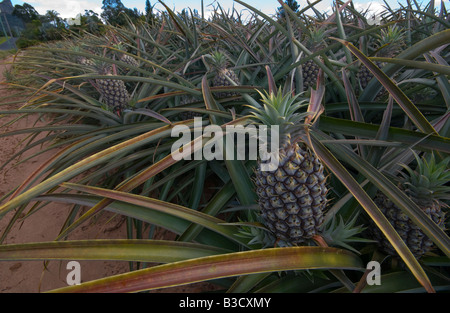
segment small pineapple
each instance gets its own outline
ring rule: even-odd
[[[360,83],[362,89],[365,89],[372,78],[374,77],[370,70],[364,65],[361,65],[360,69],[357,74],[357,77]],[[382,67],[382,63],[377,61],[378,62],[374,62],[377,66],[377,67],[381,68]]]
[[[327,201],[327,195],[326,178],[323,165],[310,148],[304,143],[293,140],[294,131],[298,131],[302,127],[301,122],[306,114],[295,113],[301,106],[300,102],[296,102],[296,97],[292,97],[290,93],[282,97],[280,90],[276,96],[273,92],[269,96],[262,95],[263,109],[252,108],[255,119],[269,126],[274,125],[279,125],[280,136],[279,161],[277,168],[270,171],[263,171],[261,166],[268,163],[259,159],[256,171],[256,191],[262,219],[267,227],[277,239],[291,245],[297,245],[310,239],[317,234],[324,220],[323,214]]]
[[[75,58],[76,63],[80,64],[81,65],[89,67],[93,67],[95,66],[95,62],[91,59],[87,58],[84,56],[76,55]],[[81,48],[78,46],[72,46],[70,49],[74,52],[82,52]]]
[[[139,66],[139,62],[133,57],[127,54],[122,54],[120,58],[120,62],[121,61],[129,65],[134,67],[138,67]]]
[[[103,102],[114,112],[119,115],[120,115],[123,109],[127,108],[130,97],[125,84],[123,80],[116,79],[112,78],[111,79],[107,78],[108,79],[96,79],[96,85],[102,97]],[[114,77],[111,71],[111,67],[107,66],[102,66],[99,72],[100,74],[109,76]]]
[[[437,164],[433,154],[430,159],[420,158],[416,156],[417,166],[415,171],[405,165],[403,165],[407,173],[402,173],[402,177],[397,178],[401,189],[443,230],[445,226],[445,215],[443,208],[448,206],[442,201],[450,199],[450,186],[447,185],[450,180],[450,172],[448,169],[448,164],[450,157],[438,163]],[[417,225],[413,223],[411,219],[389,199],[383,193],[378,193],[374,201],[390,222],[416,258],[419,258],[433,249],[433,243]],[[370,230],[375,240],[379,242],[380,247],[389,255],[396,255],[395,250],[376,225],[372,224]]]
[[[228,68],[229,64],[225,53],[218,51],[211,54],[212,60],[212,65],[214,70],[216,74],[212,82],[213,87],[230,86],[235,86],[228,80],[230,79],[237,84],[240,83],[238,78],[236,74],[233,70]],[[220,92],[216,94],[218,98],[222,98],[231,97],[238,94],[235,92]]]
[[[183,120],[187,120],[202,116],[202,114],[198,112],[190,111],[184,111],[180,113],[180,118]],[[183,95],[181,98],[180,104],[181,106],[185,106],[192,103],[200,101],[196,97],[187,95]]]
[[[394,26],[390,26],[386,29],[381,30],[381,34],[377,42],[378,49],[377,55],[380,57],[393,57],[400,52],[404,45],[404,31],[396,25],[392,25]],[[357,75],[362,89],[365,89],[370,81],[373,77],[373,75],[365,65],[361,65],[361,67]],[[375,64],[381,69],[385,64],[381,62],[376,61]]]
[[[303,89],[307,90],[312,87],[316,86],[317,79],[319,71],[319,67],[314,60],[311,59],[302,64],[303,85]],[[324,47],[324,41],[325,31],[318,27],[313,27],[310,32],[307,36],[306,40],[305,45],[313,54]]]
[[[95,66],[95,62],[90,59],[87,58],[82,56],[78,58],[78,63],[85,66],[89,67],[93,67]]]
[[[114,53],[114,57],[118,57],[120,61],[121,61],[129,65],[134,67],[138,67],[139,66],[139,62],[132,56],[128,54],[124,53],[125,49],[124,45],[120,43],[119,44],[115,44],[113,47],[120,51],[118,51]],[[129,70],[129,68],[125,68],[125,70]]]

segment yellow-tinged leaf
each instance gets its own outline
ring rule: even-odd
[[[341,249],[321,247],[284,247],[240,252],[204,257],[161,265],[142,270],[120,275],[87,282],[79,285],[66,287],[50,291],[54,292],[135,292],[169,287],[220,278],[260,273],[304,269],[340,269],[363,270],[361,260],[352,253]]]

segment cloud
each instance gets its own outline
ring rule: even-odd
[[[380,2],[372,1],[371,2],[363,3],[355,3],[354,5],[357,11],[361,12],[365,12],[368,11],[370,15],[371,14],[374,14],[382,12],[385,10],[384,4]]]
[[[61,18],[66,18],[75,17],[78,13],[84,14],[85,9],[92,10],[95,12],[100,14],[102,12],[101,7],[96,1],[80,0],[82,1],[75,0],[71,0],[59,1],[56,5],[54,0],[40,0],[38,1],[28,1],[28,3],[34,7],[38,12],[38,13],[43,15],[49,10],[54,10],[58,12]]]

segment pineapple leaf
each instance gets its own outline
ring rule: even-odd
[[[389,92],[392,96],[402,108],[408,116],[419,129],[423,132],[429,134],[437,134],[436,130],[433,127],[429,122],[424,116],[411,101],[393,81],[382,71],[373,63],[360,51],[354,46],[350,43],[341,39],[333,38],[346,46],[354,55],[360,59],[363,63],[374,75],[379,81]]]
[[[425,272],[409,249],[387,219],[363,189],[329,150],[325,148],[315,136],[311,136],[315,151],[327,167],[334,173],[353,195],[386,236],[399,254],[414,274],[418,281],[430,292],[434,290]],[[362,165],[362,159],[357,159],[352,151],[345,152],[345,159],[349,160],[353,159],[354,164],[365,168],[371,164]],[[331,146],[336,154],[338,147]],[[443,246],[444,250],[447,249],[444,242]],[[343,149],[341,146],[339,150]],[[438,231],[441,232],[440,228]]]
[[[358,257],[347,251],[329,247],[284,247],[238,252],[198,258],[156,266],[141,270],[84,283],[79,285],[72,286],[54,290],[51,292],[113,292],[133,292],[186,284],[206,280],[252,274],[311,268],[318,269],[347,269],[360,270],[362,266],[361,261]]]
[[[348,244],[354,242],[373,242],[372,240],[361,238],[353,237],[362,232],[365,228],[362,226],[354,226],[359,215],[355,214],[355,216],[346,223],[342,217],[343,216],[339,216],[339,222],[336,215],[326,223],[323,227],[322,235],[328,245],[333,246],[340,246],[349,250],[355,253],[359,254],[359,252]]]

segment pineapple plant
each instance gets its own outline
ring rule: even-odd
[[[239,84],[239,80],[237,75],[232,69],[228,68],[229,64],[228,59],[225,53],[221,51],[216,51],[211,54],[212,64],[213,69],[215,73],[212,83],[212,87],[234,86],[230,79],[237,84]],[[235,92],[220,92],[216,94],[218,98],[222,98],[231,97],[238,94]]]
[[[429,159],[420,158],[416,155],[417,166],[415,170],[403,164],[406,173],[402,172],[400,177],[396,178],[400,187],[410,199],[411,199],[424,211],[428,217],[442,229],[445,227],[445,215],[444,208],[448,207],[444,201],[450,199],[450,186],[447,185],[450,180],[450,172],[448,168],[449,157],[437,163],[433,154]],[[383,193],[378,193],[375,198],[374,201],[390,222],[416,258],[419,258],[433,249],[433,243],[417,225],[389,199]],[[379,244],[382,250],[389,255],[397,255],[392,246],[376,226],[373,223],[370,228],[373,237]]]
[[[302,69],[303,81],[303,89],[306,90],[316,85],[316,83],[319,71],[319,67],[312,59],[307,61],[301,65]],[[310,31],[305,40],[305,45],[310,51],[310,52],[314,53],[323,48],[324,44],[325,30],[321,28],[317,27],[313,27]]]
[[[112,72],[111,66],[104,65],[100,65],[99,70],[99,74],[109,76],[112,78],[101,79],[95,79],[96,85],[100,93],[104,104],[105,103],[110,110],[119,115],[128,105],[129,99],[130,101],[130,96],[128,92],[124,80],[114,79],[114,76]]]
[[[279,125],[280,147],[278,152],[279,162],[275,169],[263,171],[261,166],[268,163],[259,159],[255,178],[256,189],[261,215],[265,225],[273,234],[276,239],[290,245],[297,245],[313,238],[319,231],[324,219],[324,210],[327,203],[327,180],[322,163],[304,142],[295,140],[297,131],[302,129],[301,123],[307,113],[300,114],[295,112],[301,107],[301,103],[296,101],[296,97],[292,97],[290,93],[283,96],[280,90],[279,94],[262,95],[263,109],[252,107],[252,113],[256,120],[268,126]]]
[[[404,45],[404,32],[401,28],[395,25],[389,27],[386,29],[382,29],[379,37],[377,43],[378,49],[377,56],[382,57],[387,57],[391,58],[400,52]],[[365,65],[361,65],[360,69],[357,74],[357,77],[359,81],[361,88],[365,89],[370,81],[373,77],[373,75],[370,71]],[[374,63],[380,68],[384,67],[384,63],[377,61]]]

